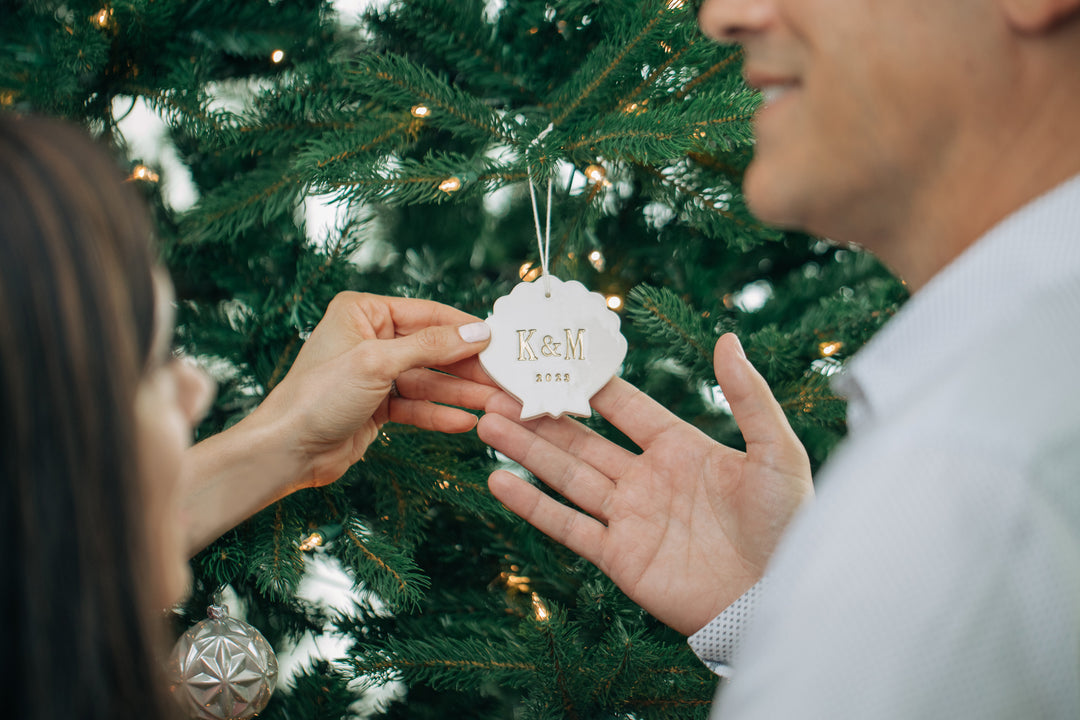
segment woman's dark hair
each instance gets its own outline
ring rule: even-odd
[[[154,325],[151,226],[146,206],[107,153],[78,128],[42,118],[0,115],[0,529],[4,539],[0,553],[0,638],[0,684],[3,713],[25,720],[160,718],[174,714],[174,706],[162,690],[158,631],[160,617],[151,606],[135,439],[135,393],[147,363]]]

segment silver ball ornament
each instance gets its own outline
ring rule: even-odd
[[[226,606],[217,603],[208,608],[208,618],[195,625],[182,635],[174,647],[168,668],[173,695],[189,715],[200,720],[239,720],[255,716],[267,706],[277,681],[278,667],[276,656],[270,645],[258,630],[246,622],[230,617]]]

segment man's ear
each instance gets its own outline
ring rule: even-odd
[[[1010,25],[1014,30],[1026,34],[1039,34],[1053,29],[1060,24],[1080,14],[1080,0],[997,0]]]

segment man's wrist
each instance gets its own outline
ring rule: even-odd
[[[717,675],[727,678],[732,675],[732,667],[737,660],[742,640],[760,602],[766,587],[766,578],[762,578],[708,624],[688,638],[688,643],[697,656]]]

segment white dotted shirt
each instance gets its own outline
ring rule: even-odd
[[[818,478],[818,496],[795,520],[770,563],[768,588],[757,586],[689,641],[716,672],[729,677],[721,685],[713,716],[725,720],[967,718],[983,720],[1080,718],[1080,176],[1009,217],[935,277],[851,362],[838,384],[849,398],[849,436]]]

